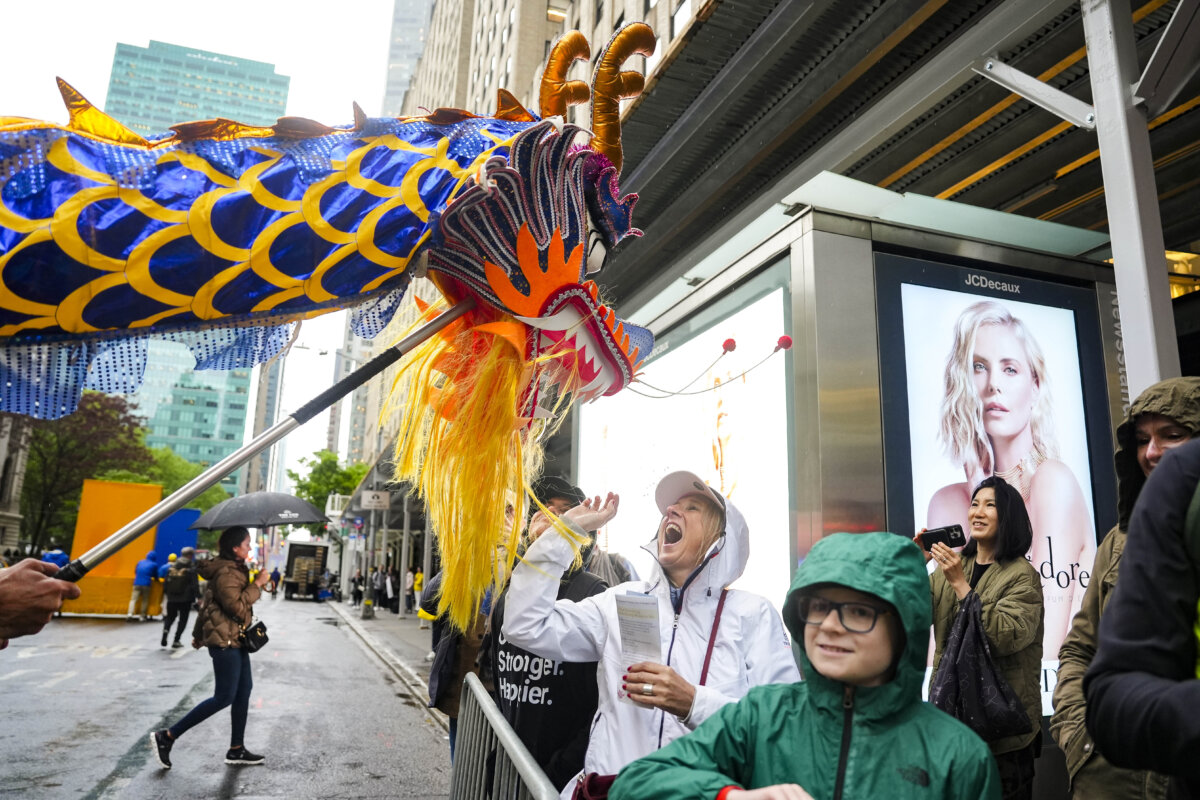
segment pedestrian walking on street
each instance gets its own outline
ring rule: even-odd
[[[404,589],[405,589],[404,600],[406,613],[413,613],[415,601],[415,577],[413,569],[409,568],[406,574]]]
[[[370,578],[373,589],[373,603],[378,608],[384,607],[386,602],[384,589],[386,584],[384,571],[377,567],[373,567]]]
[[[149,620],[150,598],[151,588],[158,569],[155,551],[151,550],[136,566],[133,585],[127,617],[128,621],[135,621],[139,612],[143,622]]]
[[[364,579],[360,568],[356,570],[351,582],[352,592],[352,606],[357,607],[361,606],[364,592]]]
[[[161,644],[165,648],[172,624],[179,617],[172,648],[183,648],[181,638],[189,619],[191,607],[199,596],[199,585],[194,563],[194,548],[184,546],[179,557],[171,554],[164,580],[164,600],[166,607]]]
[[[277,566],[272,569],[270,576],[270,593],[275,596],[281,579],[281,575]]]
[[[252,606],[262,595],[262,586],[270,579],[267,572],[259,571],[254,582],[250,581],[246,562],[251,547],[249,530],[240,526],[226,529],[219,538],[219,556],[202,564],[198,570],[207,582],[204,603],[193,631],[193,647],[207,646],[216,676],[214,695],[200,703],[172,727],[151,733],[151,746],[162,768],[171,769],[170,753],[177,739],[191,728],[227,707],[231,707],[232,725],[229,749],[224,762],[231,765],[259,765],[265,757],[248,751],[243,743],[252,683],[250,653],[241,647],[240,632],[252,623]]]

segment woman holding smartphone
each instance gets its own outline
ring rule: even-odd
[[[971,538],[960,555],[940,541],[933,544],[927,557],[935,561],[938,567],[930,576],[935,638],[934,674],[940,668],[944,649],[962,601],[973,592],[979,595],[983,628],[998,671],[1016,693],[1030,722],[1028,731],[988,743],[997,762],[1005,800],[1027,800],[1032,797],[1035,758],[1040,750],[1041,696],[1040,689],[1044,609],[1039,577],[1025,557],[1033,534],[1021,493],[998,477],[990,477],[981,482],[972,495],[969,510]]]

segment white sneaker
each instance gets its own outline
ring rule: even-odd
[[[431,651],[425,656],[424,660],[427,662],[432,662],[435,657],[435,651]]]

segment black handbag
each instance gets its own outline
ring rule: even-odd
[[[250,653],[256,652],[266,645],[269,640],[265,623],[260,620],[254,620],[251,625],[242,627],[239,637],[240,647],[244,650]]]
[[[930,701],[936,706],[967,725],[988,743],[1008,737],[1029,733],[1032,729],[1031,721],[1015,692],[997,669],[991,655],[991,648],[982,624],[982,603],[977,593],[971,592],[962,600],[948,637],[939,668],[930,689]]]

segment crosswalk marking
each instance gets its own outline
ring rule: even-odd
[[[69,671],[56,673],[56,677],[41,684],[39,688],[50,688],[79,674],[76,670]]]

